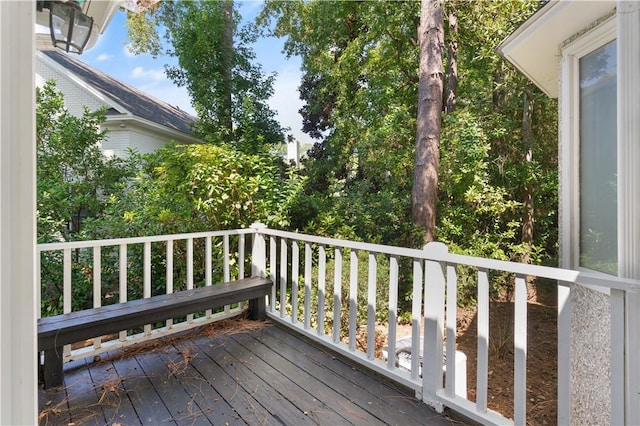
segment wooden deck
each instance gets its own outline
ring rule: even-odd
[[[98,360],[73,361],[65,366],[65,385],[60,388],[40,392],[40,425],[136,425],[140,424],[217,425],[298,425],[317,424],[332,425],[355,424],[449,425],[458,423],[443,416],[382,380],[298,336],[271,324],[235,320],[222,328],[218,324],[183,335],[107,354]]]

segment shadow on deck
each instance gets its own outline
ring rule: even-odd
[[[220,425],[244,424],[257,425],[355,424],[450,425],[458,423],[437,413],[402,390],[291,332],[271,324],[232,320],[207,326],[184,334],[105,354],[100,359],[75,361],[65,365],[65,386],[39,393],[40,425],[130,425],[145,424]]]

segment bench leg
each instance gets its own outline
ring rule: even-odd
[[[248,318],[252,320],[258,320],[262,321],[266,320],[266,306],[265,297],[261,296],[260,298],[254,299],[249,300],[249,307]]]
[[[45,389],[59,386],[63,384],[63,361],[62,363],[63,346],[44,351],[44,355],[43,378]]]

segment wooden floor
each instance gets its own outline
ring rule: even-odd
[[[246,321],[236,321],[222,328],[217,324],[190,334],[104,355],[98,360],[73,361],[65,366],[65,387],[46,391],[40,390],[40,425],[136,425],[141,424],[218,425],[301,425],[312,424],[335,425],[351,424],[360,425],[394,424],[409,425],[449,425],[457,423],[438,414],[413,398],[304,339],[276,326]]]

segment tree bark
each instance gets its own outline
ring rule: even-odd
[[[444,14],[440,0],[421,0],[421,12],[418,39],[420,49],[419,72],[419,90],[416,144],[416,154],[414,172],[414,180],[412,194],[412,218],[414,223],[422,227],[425,232],[425,242],[435,241],[435,234],[438,192],[438,173],[440,156],[439,149],[441,129],[441,119],[443,100],[444,73],[443,68],[444,36]]]
[[[444,110],[446,114],[451,114],[454,110],[456,105],[457,91],[458,67],[457,68],[458,46],[458,30],[457,15],[454,9],[451,9],[448,14],[449,28],[448,57],[448,63],[447,86],[445,100],[444,99],[445,106]]]

